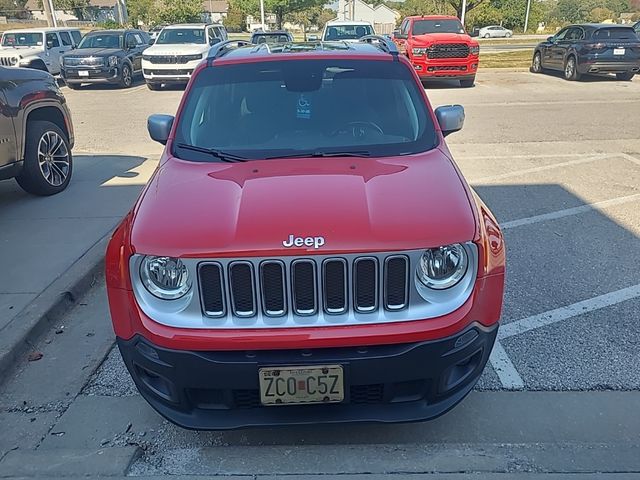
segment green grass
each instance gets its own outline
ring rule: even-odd
[[[530,66],[532,57],[532,52],[528,50],[517,50],[519,51],[495,53],[480,53],[480,68],[525,68]]]

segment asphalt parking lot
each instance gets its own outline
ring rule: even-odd
[[[446,83],[431,86],[427,92],[434,106],[455,103],[465,106],[467,117],[464,129],[447,140],[466,178],[501,221],[508,248],[507,288],[498,342],[476,391],[461,406],[432,423],[407,426],[350,427],[339,432],[329,427],[230,432],[189,432],[162,421],[138,396],[116,350],[112,350],[94,375],[74,372],[85,379],[71,396],[50,392],[41,399],[28,399],[45,416],[42,437],[34,448],[44,451],[87,448],[142,448],[128,472],[132,475],[163,474],[288,475],[357,473],[362,474],[452,472],[639,472],[637,448],[613,461],[592,451],[570,450],[577,444],[626,444],[628,448],[640,445],[638,411],[640,403],[640,156],[640,78],[625,83],[598,77],[574,84],[552,75],[534,75],[527,72],[483,71],[473,89],[461,89]],[[147,138],[145,120],[150,113],[175,113],[182,91],[175,89],[153,93],[140,83],[126,91],[94,86],[77,91],[64,90],[76,124],[76,152],[157,157],[162,148]],[[54,352],[72,339],[74,324],[79,336],[90,330],[94,334],[77,344],[78,361],[96,366],[113,345],[103,285],[99,285],[68,315],[68,340],[55,335],[41,349]],[[0,396],[5,402],[16,404],[30,395],[27,380],[42,379],[56,365],[38,362],[18,371]],[[560,443],[571,466],[549,460],[540,469],[535,465],[535,446],[554,441]],[[443,453],[437,449],[440,444],[492,444],[475,450]],[[459,469],[452,458],[466,455],[466,467]],[[497,444],[517,450],[494,452]],[[484,463],[488,459],[509,459],[506,463]],[[517,451],[519,444],[531,446]]]

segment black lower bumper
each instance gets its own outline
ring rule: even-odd
[[[640,73],[640,62],[631,62],[597,61],[595,62],[586,62],[578,64],[578,70],[581,74],[596,73]]]
[[[106,83],[110,84],[119,83],[121,79],[120,74],[120,69],[117,67],[103,68],[84,69],[76,68],[72,69],[68,68],[61,70],[61,76],[66,83],[81,84],[95,84]],[[83,71],[87,72],[87,76],[81,76],[79,71]]]
[[[467,74],[463,75],[457,74],[437,73],[439,74],[423,75],[418,73],[420,79],[423,83],[430,82],[435,82],[445,80],[473,80],[476,78],[476,74]]]
[[[245,427],[302,424],[354,422],[404,422],[428,420],[443,414],[460,402],[475,385],[487,361],[497,333],[497,325],[490,329],[474,326],[452,337],[436,341],[383,346],[296,350],[210,352],[178,351],[158,347],[139,336],[127,341],[118,338],[118,345],[126,365],[143,397],[163,416],[182,427],[193,429],[229,429]],[[342,403],[286,406],[263,406],[260,402],[258,369],[267,366],[308,366],[338,364],[344,366],[345,398]]]

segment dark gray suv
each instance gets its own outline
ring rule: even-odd
[[[68,185],[72,175],[73,163],[71,150],[74,142],[72,121],[65,99],[58,87],[54,78],[48,73],[38,70],[19,68],[8,68],[0,66],[0,181],[15,177],[18,183],[25,191],[37,195],[51,195],[63,191]]]

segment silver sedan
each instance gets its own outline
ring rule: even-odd
[[[505,28],[501,26],[487,26],[479,29],[479,37],[484,38],[500,38],[504,37],[509,38],[513,36],[513,31]]]

